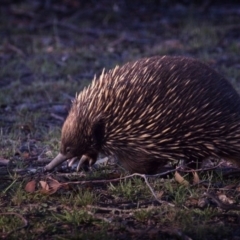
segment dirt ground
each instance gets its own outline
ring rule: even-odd
[[[126,172],[119,167],[115,168],[107,167],[95,173],[86,173],[69,175],[69,170],[63,169],[52,174],[43,174],[38,170],[57,154],[59,145],[61,128],[75,94],[89,84],[95,75],[99,75],[103,68],[108,69],[139,58],[157,55],[177,55],[193,57],[205,62],[224,75],[240,94],[240,5],[235,1],[166,1],[91,0],[87,1],[67,0],[23,1],[3,0],[0,4],[0,174],[0,181],[0,238],[11,239],[188,239],[240,239],[239,222],[239,177],[228,174],[225,178],[219,173],[199,173],[199,179],[206,181],[197,187],[192,183],[190,187],[183,186],[171,175],[165,179],[149,180],[155,193],[163,202],[156,201],[142,178],[133,177],[116,183],[94,181],[128,176]],[[49,182],[49,176],[55,184],[89,180],[87,184],[76,184],[64,186],[53,194],[44,193],[41,182]],[[220,204],[218,198],[223,195],[227,198],[226,202]],[[188,174],[185,178],[191,183],[192,174]],[[198,204],[201,199],[207,204],[202,207]]]

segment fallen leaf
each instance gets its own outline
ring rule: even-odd
[[[200,183],[200,179],[197,173],[197,172],[194,171],[192,172],[193,176],[193,183],[195,184],[199,184]]]
[[[28,182],[25,187],[25,191],[31,193],[33,193],[35,191],[36,187],[36,182],[37,181],[33,180],[29,182]]]
[[[161,199],[164,193],[164,191],[161,191],[156,194],[156,195],[158,199]]]
[[[232,204],[234,203],[234,201],[226,196],[225,194],[220,194],[219,196],[218,194],[219,201],[220,199],[223,203]]]
[[[50,177],[46,180],[48,181],[41,181],[39,182],[42,188],[40,191],[41,193],[46,194],[50,194],[48,195],[54,194],[57,190],[61,188],[68,189],[69,189],[69,187],[68,183],[61,183],[54,179]]]
[[[41,193],[46,194],[50,194],[49,186],[47,182],[45,181],[39,181],[40,184],[42,188],[40,191]]]
[[[190,185],[188,181],[186,180],[176,171],[174,177],[175,175],[175,180],[179,183],[185,186],[189,186]]]
[[[203,208],[205,208],[209,206],[210,204],[209,200],[205,197],[201,198],[198,200],[198,207]]]
[[[191,197],[187,199],[185,203],[186,206],[189,207],[196,207],[198,204],[198,199],[196,198]]]
[[[230,184],[220,189],[224,190],[228,190],[235,189],[237,187],[238,183],[233,183],[235,184]],[[238,188],[237,190],[239,191]]]
[[[48,185],[49,187],[53,192],[54,193],[63,186],[63,184],[58,182],[58,181],[52,178],[48,178]]]
[[[24,152],[23,151],[22,156],[24,159],[28,159],[30,157],[30,153],[28,152]]]

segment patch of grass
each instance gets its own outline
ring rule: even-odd
[[[59,214],[55,214],[53,215],[55,219],[59,222],[68,223],[66,224],[71,224],[71,225],[76,227],[84,223],[88,223],[88,224],[92,222],[93,218],[92,217],[87,211],[78,209],[77,211],[75,210],[64,210],[63,213]]]
[[[223,66],[221,66],[221,71],[231,83],[235,88],[238,92],[240,95],[240,69],[235,67],[237,66],[236,65],[231,67],[227,66],[229,67]]]
[[[78,193],[80,194],[77,194],[74,200],[74,203],[78,206],[83,206],[92,205],[96,203],[97,203],[98,199],[98,196],[95,195],[97,194],[91,191],[86,189],[84,191],[83,189]]]
[[[192,224],[193,218],[197,223],[198,224],[206,224],[217,212],[216,210],[209,208],[207,208],[203,210],[195,209],[187,211],[186,211],[182,209],[177,212],[180,213],[175,216],[175,220],[183,227],[186,229],[190,227]]]
[[[219,39],[218,32],[216,26],[213,25],[206,22],[202,22],[200,23],[196,22],[192,19],[188,19],[190,20],[184,26],[182,31],[181,38],[183,38],[189,49],[193,50],[204,49],[205,51],[211,48],[211,49],[217,46]]]
[[[10,133],[8,134],[4,134],[3,131],[0,131],[0,152],[1,156],[8,158],[13,156],[16,151],[17,151],[19,144],[19,139],[17,139],[15,134]]]
[[[61,100],[64,101],[64,93],[66,93],[75,97],[75,93],[81,91],[81,86],[75,81],[68,80],[64,80],[60,79],[60,80],[52,82],[53,81],[48,81],[44,82],[40,81],[34,81],[30,84],[24,86],[20,81],[16,81],[11,84],[6,90],[6,96],[2,100],[2,104],[25,103],[37,103],[42,102],[55,103]],[[19,106],[19,110],[24,110],[24,107]]]
[[[22,226],[23,224],[20,218],[13,214],[8,214],[7,212],[5,216],[5,214],[3,215],[0,214],[0,225],[1,233],[4,234],[9,232],[13,230]]]
[[[113,196],[120,198],[124,198],[131,201],[135,201],[139,200],[145,196],[146,192],[146,187],[142,179],[136,178],[134,178],[130,180],[124,180],[119,183],[120,184],[115,185],[111,183],[109,184],[108,189]]]
[[[48,199],[48,195],[46,195],[39,193],[27,193],[24,189],[25,184],[21,184],[17,182],[9,189],[9,191],[11,195],[11,201],[14,206],[21,206],[21,205],[35,202],[40,204],[39,207],[41,207],[41,203],[43,203]]]
[[[74,193],[75,194],[71,193],[69,195],[65,197],[62,196],[61,199],[63,204],[64,203],[71,206],[82,207],[84,207],[88,205],[93,205],[97,202],[99,198],[96,194],[96,193],[91,191],[87,189],[79,189]]]
[[[146,210],[142,209],[144,210],[135,211],[134,214],[134,218],[138,221],[142,222],[146,222],[147,220],[152,219],[153,216],[155,212],[155,210]]]
[[[164,188],[168,193],[168,197],[173,200],[174,204],[175,204],[178,206],[182,206],[183,203],[185,203],[188,197],[193,195],[194,190],[189,188],[183,185],[173,183],[175,182],[169,181],[165,181],[164,184]]]
[[[189,234],[195,238],[193,239],[199,239],[199,240],[204,238],[208,235],[211,240],[213,238],[220,239],[229,235],[230,234],[230,230],[228,226],[224,226],[223,224],[219,223],[214,225],[214,226],[208,224],[214,219],[217,214],[217,210],[215,209],[207,208],[203,210],[198,209],[194,209],[186,211],[187,210],[179,210],[178,214],[176,215],[175,220],[184,231],[186,231],[186,234]],[[193,222],[194,220],[195,224],[193,226]]]

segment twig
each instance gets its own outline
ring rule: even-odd
[[[19,56],[24,57],[25,55],[23,51],[19,48],[8,42],[5,44],[5,48],[18,54]]]
[[[58,115],[54,113],[51,113],[51,116],[54,118],[63,122],[65,119],[65,118]]]
[[[102,216],[97,216],[91,212],[89,210],[87,213],[97,219],[102,220],[108,223],[111,223],[113,221],[106,219],[108,218],[100,217]]]
[[[6,194],[5,193],[17,182],[17,179],[15,179],[15,180],[11,182],[11,183],[2,193]]]
[[[205,191],[204,196],[206,196],[213,200],[213,202],[215,202],[219,208],[229,211],[230,210],[240,210],[240,206],[234,206],[227,204],[226,204],[221,201],[216,197],[213,194],[206,192]]]
[[[187,170],[182,169],[182,167],[176,168],[176,170],[179,170],[181,172],[185,172],[186,173],[195,171],[193,172],[201,172],[206,171],[213,170],[221,166],[222,164],[222,162],[221,162],[219,163],[215,166],[207,168],[203,168]]]
[[[157,201],[162,204],[162,203],[166,201],[160,201],[157,197],[154,191],[150,185],[146,176],[147,175],[143,175],[140,177],[143,177],[145,181],[146,184],[154,197],[156,201]],[[174,207],[174,205],[169,203],[166,203],[169,205],[173,207]]]
[[[147,208],[129,209],[123,209],[119,208],[103,207],[99,206],[87,205],[87,208],[95,209],[97,210],[111,212],[115,213],[113,212],[127,213],[131,213],[141,211],[144,209],[145,210],[152,210],[150,209],[153,208],[148,206]],[[154,209],[156,209],[155,207]]]
[[[82,184],[80,185],[89,184],[104,183],[117,182],[137,176],[142,178],[144,179],[146,184],[151,192],[156,201],[160,203],[161,204],[165,203],[170,206],[172,207],[176,206],[174,205],[164,201],[159,200],[154,192],[154,191],[150,185],[147,178],[150,177],[159,176],[166,173],[164,173],[155,175],[148,175],[136,173],[123,177],[107,180],[98,180],[80,181],[76,181],[66,183],[68,184]],[[50,176],[49,179],[49,180],[53,180]],[[51,185],[50,183],[49,185]]]
[[[235,169],[229,172],[223,173],[223,177],[235,177],[233,176],[239,177],[240,175],[240,170],[239,169],[237,170]]]

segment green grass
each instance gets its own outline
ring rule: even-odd
[[[117,198],[123,198],[131,201],[136,202],[145,196],[150,196],[147,191],[147,189],[145,185],[142,180],[142,179],[133,178],[132,180],[124,180],[119,183],[120,184],[114,185],[111,183],[109,184],[108,189],[108,190],[111,194],[113,196]]]

